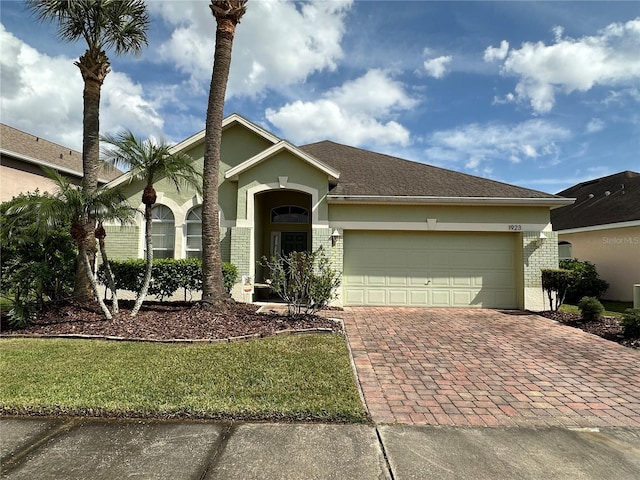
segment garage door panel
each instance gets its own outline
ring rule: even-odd
[[[477,296],[477,291],[465,290],[458,291],[454,290],[452,297],[453,306],[463,307],[464,306],[468,306],[472,304],[473,300]]]
[[[451,292],[448,290],[432,290],[431,295],[431,304],[434,306],[452,306],[451,299]]]
[[[365,291],[366,301],[368,305],[387,305],[387,299],[386,290],[378,289],[369,289]]]
[[[429,278],[430,280],[429,285],[436,287],[446,287],[451,285],[451,279],[448,272],[435,270],[431,270],[429,274]]]
[[[410,290],[409,304],[413,306],[424,306],[429,305],[428,292],[427,290]]]
[[[365,293],[364,289],[344,288],[345,303],[348,305],[366,305],[365,298]]]
[[[405,276],[401,276],[403,277],[393,275],[388,277],[388,284],[391,286],[404,286],[408,285],[408,278]]]
[[[514,308],[518,305],[515,290],[516,236],[512,234],[423,232],[382,232],[346,231],[344,235],[344,273],[343,277],[345,305],[410,305],[433,306],[468,306]]]
[[[390,288],[388,298],[388,305],[396,305],[400,306],[408,304],[408,291],[404,290],[391,290]]]
[[[420,272],[415,274],[410,274],[407,280],[408,285],[414,287],[419,286],[421,287],[426,286],[429,280]]]
[[[384,271],[378,271],[365,276],[365,281],[366,285],[373,286],[383,286],[387,285],[387,277]]]
[[[476,279],[469,277],[455,276],[452,278],[451,285],[454,287],[470,287],[477,284]]]

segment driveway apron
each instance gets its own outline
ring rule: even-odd
[[[481,309],[434,309],[353,307],[344,309],[343,317],[359,381],[368,410],[376,423],[388,423],[460,426],[548,426],[575,427],[640,426],[640,352],[539,316],[522,312]]]

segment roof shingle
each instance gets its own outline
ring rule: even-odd
[[[304,151],[312,155],[324,163],[338,170],[340,174],[339,183],[330,190],[330,195],[361,196],[378,196],[461,197],[512,198],[516,199],[535,198],[560,198],[555,195],[545,193],[420,163],[344,145],[329,141],[322,141],[298,147]]]
[[[626,222],[640,220],[640,173],[631,171],[624,171],[612,175],[581,183],[562,191],[558,195],[577,199],[574,204],[552,210],[551,219],[554,230],[565,230],[569,229]]]
[[[82,154],[79,152],[39,137],[27,133],[5,124],[0,124],[0,145],[3,150],[26,157],[48,163],[74,172],[75,176],[82,177]],[[115,179],[123,173],[119,169],[114,169],[106,170],[102,167],[99,172],[99,178],[108,181]]]

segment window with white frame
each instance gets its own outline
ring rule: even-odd
[[[175,221],[173,213],[170,208],[164,205],[156,205],[152,210],[152,231],[153,253],[154,258],[174,258],[175,238]]]
[[[197,206],[190,211],[186,219],[186,258],[201,258],[202,254],[202,206]]]

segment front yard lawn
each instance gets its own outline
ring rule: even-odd
[[[345,422],[366,422],[366,414],[359,398],[344,337],[336,334],[308,334],[295,336],[275,337],[241,343],[197,345],[193,344],[168,344],[60,339],[0,339],[0,410],[5,414],[79,415],[119,417],[179,417],[258,420],[299,420]]]
[[[608,301],[604,300],[601,302],[605,309],[603,316],[619,317],[622,318],[624,314],[626,309],[634,308],[632,302],[624,302]],[[575,314],[580,314],[579,306],[567,304],[563,304],[560,308],[560,312]]]

